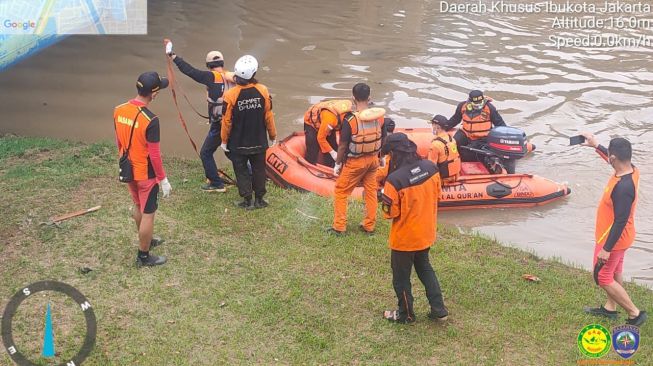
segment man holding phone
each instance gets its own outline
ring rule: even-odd
[[[574,136],[570,137],[570,146],[578,145],[584,143],[586,139],[585,138],[583,135],[576,135],[578,136]]]
[[[590,133],[582,133],[585,140],[583,145],[595,148],[598,154],[612,166],[615,172],[610,179],[605,189],[597,211],[595,235],[596,243],[594,253],[595,282],[607,293],[607,300],[605,304],[597,308],[584,308],[587,313],[614,319],[618,317],[617,305],[621,306],[629,314],[626,323],[630,325],[641,326],[647,319],[646,311],[641,311],[636,307],[623,287],[623,278],[622,274],[625,251],[633,244],[635,236],[634,216],[637,200],[637,190],[639,179],[639,170],[631,163],[632,149],[630,142],[623,138],[615,138],[611,140],[607,149],[598,143],[596,137]]]

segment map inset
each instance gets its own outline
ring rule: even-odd
[[[0,0],[0,34],[7,35],[31,35],[114,34],[147,34],[147,0]]]

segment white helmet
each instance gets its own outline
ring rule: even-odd
[[[237,60],[235,64],[234,69],[235,75],[243,79],[248,80],[252,78],[257,71],[258,67],[258,63],[255,57],[248,55],[244,55]]]

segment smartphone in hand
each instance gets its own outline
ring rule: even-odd
[[[585,137],[581,135],[576,135],[578,136],[574,136],[570,137],[570,146],[577,145],[584,143],[586,141]]]

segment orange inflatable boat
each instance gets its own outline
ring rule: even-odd
[[[529,174],[504,174],[490,175],[483,164],[474,162],[463,162],[460,176],[457,181],[444,184],[438,206],[442,209],[466,209],[496,207],[527,207],[545,204],[570,194],[570,190],[565,184],[557,183],[545,178]],[[333,196],[336,177],[330,167],[311,164],[304,159],[305,149],[304,132],[296,132],[267,150],[266,159],[267,176],[279,186],[304,191],[310,191],[322,196]],[[422,156],[426,156],[433,137],[430,129],[398,129],[394,132],[403,132],[418,145],[418,153]],[[362,187],[357,187],[353,193],[354,198],[362,197]]]

